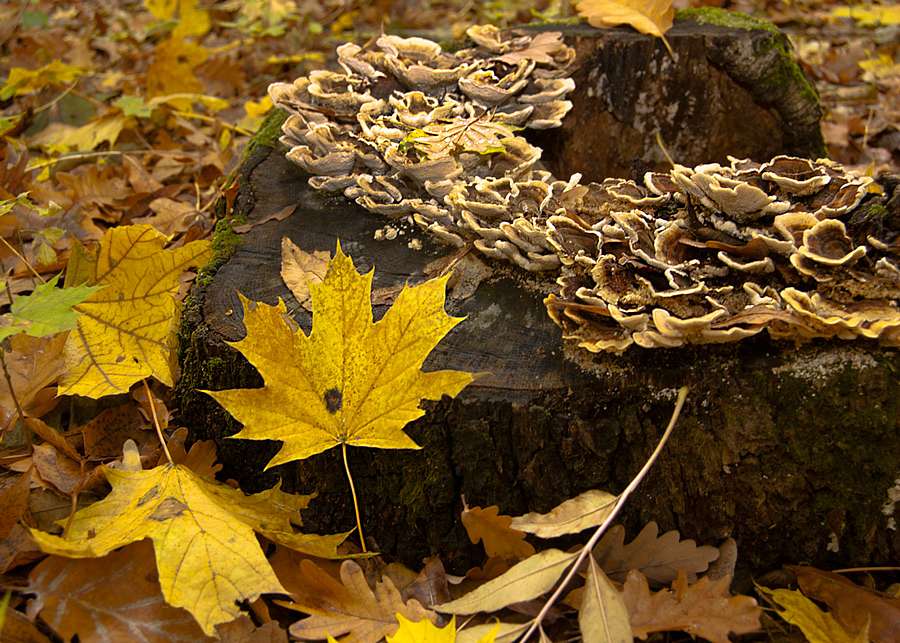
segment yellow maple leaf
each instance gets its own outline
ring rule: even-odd
[[[234,438],[283,441],[283,446],[266,467],[306,458],[338,445],[389,448],[420,448],[403,430],[403,426],[425,414],[419,406],[421,399],[439,400],[442,395],[454,396],[473,380],[472,374],[448,370],[423,373],[420,368],[431,350],[462,319],[451,317],[444,312],[446,277],[403,289],[382,319],[373,324],[371,301],[372,272],[361,276],[339,246],[322,283],[308,285],[312,295],[313,327],[309,337],[288,320],[283,300],[274,306],[258,303],[253,306],[243,297],[246,338],[232,344],[258,369],[266,384],[263,388],[207,392],[245,426]]]
[[[174,36],[156,45],[153,55],[153,60],[147,69],[146,82],[147,95],[151,97],[165,95],[186,93],[191,94],[203,94],[203,85],[194,73],[194,69],[208,58],[209,53],[206,48]],[[191,105],[189,100],[179,108],[186,109]]]
[[[57,59],[37,69],[29,69],[18,67],[11,68],[7,78],[0,90],[0,100],[6,100],[14,96],[20,96],[34,93],[48,86],[71,83],[85,73],[84,68],[66,64]]]
[[[94,398],[127,392],[131,385],[150,375],[170,387],[174,385],[176,334],[180,316],[180,303],[176,298],[181,274],[190,266],[202,265],[212,256],[208,241],[195,241],[171,250],[163,249],[168,239],[149,225],[133,225],[114,228],[106,232],[94,257],[79,254],[76,264],[80,277],[77,281],[105,287],[74,308],[78,314],[77,327],[70,333],[65,346],[66,374],[60,383],[59,394],[76,394]]]
[[[399,626],[395,633],[386,637],[387,643],[453,643],[456,639],[456,632],[455,615],[443,629],[438,627],[428,619],[423,619],[417,622],[411,621],[398,612],[396,616]]]
[[[120,112],[99,117],[81,126],[74,126],[56,122],[49,125],[32,138],[31,145],[40,146],[50,153],[65,153],[70,151],[87,152],[95,149],[104,143],[112,147],[125,127],[134,121]]]
[[[142,471],[137,447],[128,440],[121,468],[103,467],[103,471],[112,488],[109,496],[72,515],[66,538],[31,529],[31,534],[44,552],[72,558],[101,557],[122,546],[148,538],[153,542],[161,589],[168,604],[189,610],[207,635],[213,635],[215,626],[232,620],[240,614],[239,602],[256,600],[262,593],[286,593],[263,554],[254,531],[277,542],[315,556],[336,557],[336,548],[346,535],[318,536],[294,533],[291,525],[298,520],[298,511],[307,506],[310,497],[285,494],[278,487],[247,497],[241,491],[199,476],[183,465],[168,464]]]
[[[144,4],[148,11],[156,18],[160,20],[173,20],[177,18],[177,24],[173,31],[173,36],[180,38],[188,36],[201,36],[207,33],[211,26],[210,16],[206,10],[198,7],[197,0],[145,0]]]
[[[663,35],[672,27],[675,13],[671,0],[579,0],[577,7],[579,14],[587,18],[589,23],[595,27],[607,27],[625,24],[630,25],[640,32],[662,38],[666,45],[671,50]]]

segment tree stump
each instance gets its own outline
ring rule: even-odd
[[[350,449],[349,458],[361,497],[363,520],[373,547],[411,565],[437,551],[455,572],[482,558],[479,549],[470,545],[458,518],[463,495],[471,506],[497,504],[506,515],[545,510],[591,487],[620,492],[653,450],[672,410],[677,388],[687,384],[691,390],[680,421],[659,460],[621,515],[631,534],[648,520],[711,544],[731,535],[739,542],[740,564],[759,571],[785,561],[843,565],[896,561],[900,541],[883,510],[898,473],[900,399],[897,395],[898,353],[862,343],[821,342],[800,347],[770,341],[762,335],[731,345],[649,350],[633,348],[622,355],[592,355],[565,347],[541,300],[550,285],[509,266],[491,265],[493,272],[469,298],[448,298],[449,313],[468,317],[434,350],[424,370],[450,368],[488,373],[454,399],[428,404],[428,413],[406,429],[424,449],[417,451]],[[240,427],[222,408],[198,390],[261,386],[261,377],[226,343],[244,336],[238,293],[271,304],[281,297],[307,332],[312,322],[280,279],[280,241],[286,235],[306,251],[334,250],[337,238],[362,272],[375,267],[375,289],[424,280],[426,266],[451,250],[408,228],[393,240],[374,240],[386,221],[343,199],[312,190],[303,174],[261,136],[241,168],[235,213],[255,223],[289,206],[297,206],[289,218],[260,224],[241,237],[236,250],[213,275],[198,280],[186,306],[182,333],[183,374],[177,393],[181,419],[198,439],[216,439],[227,477],[237,478],[246,491],[268,488],[280,477],[286,490],[320,494],[303,516],[307,531],[347,531],[355,521],[338,449],[262,473],[278,444],[224,439]],[[720,158],[739,139],[760,155],[813,149],[821,141],[812,135],[804,149],[731,118],[703,125],[710,132],[741,125],[742,132],[703,153],[699,139],[690,162]],[[708,26],[680,25],[671,33],[672,46],[702,74],[710,70],[708,42],[771,37]],[[595,33],[595,59],[613,60],[603,50],[622,45],[649,68],[658,59],[656,41],[622,30]],[[608,157],[593,163],[589,147],[570,156],[563,149],[544,153],[548,163],[567,167],[580,158],[590,170],[627,171]],[[583,93],[575,99],[576,118],[597,118],[616,138],[619,125]],[[642,132],[640,163],[656,163],[653,136]],[[238,239],[223,223],[215,239],[220,251]],[[607,76],[607,91],[629,85],[630,78]],[[781,132],[801,132],[777,109]],[[696,78],[684,91],[710,86]],[[578,130],[564,130],[560,138],[572,141]],[[587,36],[579,35],[578,47],[585,49]]]

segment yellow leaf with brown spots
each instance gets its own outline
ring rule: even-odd
[[[106,286],[74,308],[78,315],[77,326],[70,333],[65,346],[66,374],[60,384],[59,394],[80,395],[94,398],[127,392],[130,386],[141,379],[151,376],[170,387],[174,385],[176,336],[180,315],[180,303],[176,298],[182,273],[191,266],[203,265],[212,256],[208,241],[194,241],[176,249],[164,250],[167,238],[148,225],[115,227],[104,234],[95,258],[80,262],[83,276],[91,285]]]
[[[136,446],[126,442],[124,462],[120,468],[103,467],[113,491],[104,499],[73,514],[66,539],[33,529],[31,534],[44,552],[72,558],[102,557],[122,546],[148,538],[153,542],[160,585],[167,604],[188,609],[207,635],[213,635],[215,626],[232,620],[240,614],[239,602],[254,600],[264,593],[286,593],[263,554],[255,534],[259,533],[276,542],[314,556],[335,558],[337,546],[345,535],[321,536],[294,533],[292,524],[299,521],[299,510],[307,506],[310,497],[286,494],[277,487],[251,496],[210,479],[202,478],[184,465],[165,465],[142,471]]]
[[[448,370],[422,373],[421,366],[434,347],[462,319],[449,316],[444,310],[447,276],[403,289],[383,318],[374,324],[371,301],[373,272],[361,276],[339,246],[322,283],[307,282],[312,296],[313,322],[311,335],[307,335],[288,319],[283,300],[274,306],[243,300],[246,338],[233,344],[259,371],[266,383],[263,388],[207,392],[245,426],[234,438],[283,441],[283,446],[266,467],[309,457],[338,445],[386,448],[420,448],[402,429],[404,425],[424,415],[419,401],[457,395],[473,378],[472,374]]]

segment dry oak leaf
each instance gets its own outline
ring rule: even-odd
[[[486,552],[489,557],[496,557],[516,559],[524,559],[535,553],[534,547],[524,539],[526,534],[522,531],[509,527],[513,519],[508,516],[498,515],[499,508],[495,505],[485,508],[464,506],[461,516],[462,521],[470,540],[474,544],[482,541]]]
[[[662,38],[666,31],[670,29],[673,23],[675,12],[672,0],[579,0],[577,4],[578,13],[586,18],[591,26],[598,27],[607,27],[628,24],[640,32]]]
[[[265,381],[264,388],[206,391],[245,427],[232,438],[283,441],[282,449],[267,463],[267,468],[290,461],[304,459],[338,445],[420,449],[403,431],[403,426],[425,414],[419,406],[421,399],[439,400],[444,394],[453,397],[473,379],[472,374],[450,370],[422,373],[421,366],[433,347],[462,319],[448,316],[444,310],[446,277],[428,281],[413,287],[405,286],[381,320],[373,324],[371,301],[372,272],[361,276],[339,246],[322,284],[309,284],[313,301],[313,325],[309,337],[286,317],[286,307],[281,299],[275,307],[260,302],[253,306],[242,296],[246,339],[231,343],[256,367]]]
[[[697,546],[693,539],[680,540],[678,531],[673,530],[658,536],[658,526],[654,521],[646,524],[639,534],[628,544],[624,545],[625,531],[624,526],[616,525],[607,532],[594,549],[594,555],[606,574],[619,582],[624,581],[626,573],[631,570],[637,570],[647,578],[658,583],[668,584],[676,579],[679,571],[684,571],[689,581],[693,581],[698,574],[707,570],[710,563],[718,558],[719,554],[717,548],[710,546]]]
[[[397,613],[416,622],[425,619],[435,621],[437,617],[414,599],[404,602],[399,591],[387,576],[375,584],[374,592],[369,585],[362,569],[357,563],[347,560],[340,567],[340,582],[309,560],[299,562],[304,584],[294,588],[294,603],[285,605],[311,615],[295,623],[290,628],[290,634],[294,637],[305,640],[317,640],[332,636],[351,635],[345,640],[351,640],[355,643],[375,643],[396,632],[399,626],[396,617]]]
[[[308,311],[312,312],[311,296],[309,287],[310,283],[321,283],[326,275],[330,256],[327,251],[315,251],[311,253],[304,251],[287,237],[283,237],[281,247],[282,264],[280,272],[283,280],[300,305]]]
[[[821,610],[818,606],[799,591],[783,589],[771,590],[760,586],[760,591],[769,596],[779,607],[778,614],[787,622],[798,627],[810,643],[867,643],[869,639],[868,626],[855,634],[849,632],[828,612]]]
[[[277,487],[251,496],[216,482],[202,478],[183,465],[165,465],[142,471],[136,445],[128,441],[120,468],[102,467],[113,490],[106,498],[76,512],[68,526],[68,538],[63,538],[32,529],[31,534],[45,552],[72,558],[91,558],[104,556],[118,547],[149,538],[153,541],[162,592],[169,604],[189,610],[207,635],[213,635],[215,626],[232,620],[240,614],[239,602],[256,599],[263,593],[285,593],[263,554],[254,531],[274,541],[316,556],[336,556],[336,548],[345,536],[317,536],[294,533],[291,524],[298,519],[297,512],[308,504],[309,497],[284,494]]]
[[[187,611],[167,605],[162,594],[154,567],[153,547],[145,540],[100,558],[73,561],[55,556],[48,557],[31,572],[28,592],[36,595],[27,608],[32,617],[39,613],[44,621],[66,640],[76,636],[83,643],[113,643],[117,641],[140,641],[148,643],[189,642],[206,639],[199,625]]]
[[[623,591],[623,598],[629,612],[632,630],[635,637],[646,639],[651,633],[667,631],[681,631],[707,639],[713,643],[729,643],[729,631],[739,635],[760,630],[761,610],[754,599],[746,596],[732,596],[729,591],[730,577],[712,581],[705,577],[692,585],[688,585],[686,574],[682,570],[670,588],[651,593],[646,579],[640,572],[633,570],[628,572]]]
[[[105,287],[74,308],[79,313],[76,330],[71,331],[65,346],[66,374],[60,384],[60,394],[74,394],[94,398],[127,392],[130,386],[140,380],[151,376],[170,387],[174,386],[176,375],[175,354],[177,329],[180,317],[180,304],[177,300],[181,274],[190,267],[202,265],[212,257],[208,241],[195,241],[174,249],[164,250],[167,238],[146,224],[113,228],[106,232],[94,257],[79,256],[78,272],[91,284]]]
[[[618,497],[601,490],[589,490],[575,497],[565,501],[546,514],[530,513],[513,518],[511,524],[513,528],[537,535],[542,538],[552,538],[567,534],[577,533],[591,527],[596,527],[603,523],[616,506]]]

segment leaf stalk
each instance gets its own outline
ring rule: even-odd
[[[366,545],[364,537],[360,513],[358,501],[353,480],[348,463],[346,442],[341,442],[343,462],[350,488],[353,502],[362,553],[367,553]]]

